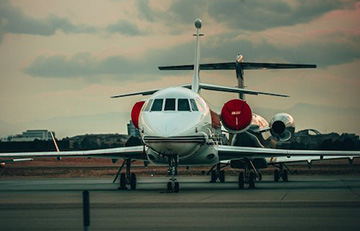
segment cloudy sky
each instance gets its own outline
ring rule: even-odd
[[[0,137],[20,133],[27,129],[47,129],[55,131],[59,138],[87,133],[126,133],[126,124],[129,120],[132,104],[144,98],[140,96],[110,100],[110,96],[122,93],[191,83],[192,72],[161,72],[156,68],[161,65],[192,64],[194,59],[194,21],[198,16],[203,22],[202,32],[206,35],[201,40],[201,62],[219,62],[234,61],[238,53],[244,55],[246,61],[269,62],[311,63],[318,64],[318,69],[302,70],[246,71],[246,84],[248,89],[287,94],[292,97],[286,99],[267,96],[248,96],[247,100],[253,110],[269,120],[277,112],[290,112],[296,120],[297,129],[314,128],[324,132],[343,132],[360,134],[360,76],[360,1],[346,0],[288,0],[266,1],[256,0],[198,1],[140,0],[136,1],[120,0],[62,0],[0,0]],[[231,71],[202,71],[201,77],[202,82],[231,86],[236,86],[235,72]],[[207,92],[203,90],[202,94],[217,112],[226,100],[237,97],[237,94]]]

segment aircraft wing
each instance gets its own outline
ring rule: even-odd
[[[253,95],[266,95],[284,97],[290,97],[287,95],[280,94],[274,93],[264,92],[260,91],[248,90],[242,88],[234,87],[230,87],[215,85],[200,83],[199,86],[200,89],[210,90],[217,91],[226,92],[241,93]]]
[[[111,98],[118,98],[130,96],[141,95],[145,96],[146,95],[151,95],[161,89],[151,89],[153,90],[149,90],[143,91],[135,92],[123,94],[111,96]]]
[[[0,153],[0,159],[5,158],[25,158],[48,157],[87,157],[98,158],[121,159],[128,159],[128,158],[136,160],[144,160],[145,156],[145,150],[144,146],[134,146],[130,147],[124,147],[116,148],[102,149],[94,150],[76,151],[42,152],[33,152],[11,153]]]
[[[319,156],[293,156],[289,157],[275,157],[271,158],[268,160],[268,164],[280,164],[293,163],[306,162],[310,163],[313,161],[328,160],[339,159],[343,159],[347,158],[347,159],[351,160],[355,157],[360,157],[358,156],[327,156],[323,157]]]
[[[304,158],[296,161],[303,161],[307,159],[303,157],[314,158],[331,158],[329,157],[337,158],[341,157],[345,158],[346,157],[352,158],[353,157],[360,157],[360,151],[335,151],[313,150],[297,150],[275,149],[263,148],[245,147],[233,146],[219,145],[218,150],[219,160],[228,160],[246,158],[273,158],[271,157],[278,158],[283,160],[288,157],[289,159],[297,157],[298,158]]]

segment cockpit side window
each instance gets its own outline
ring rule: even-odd
[[[151,111],[162,111],[163,99],[155,99],[153,104],[151,108]]]
[[[190,111],[190,107],[188,99],[178,99],[178,111]]]
[[[164,110],[167,111],[175,111],[175,99],[173,98],[168,98],[170,99],[166,99],[165,103],[165,107]]]
[[[147,104],[144,110],[145,111],[149,111],[150,109],[150,107],[153,101],[153,99],[150,99]]]
[[[205,109],[205,105],[203,105],[203,103],[199,100],[201,99],[196,99],[196,104],[199,110],[199,111],[203,112]]]
[[[191,105],[192,111],[198,111],[198,108],[194,99],[190,99],[190,103]]]

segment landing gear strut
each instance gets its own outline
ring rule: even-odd
[[[239,189],[243,189],[245,183],[248,183],[248,188],[251,189],[255,188],[255,181],[257,177],[260,179],[261,179],[261,175],[256,169],[252,161],[250,160],[248,160],[248,162],[245,166],[244,172],[241,171],[239,174],[238,183]]]
[[[177,174],[178,160],[178,155],[172,155],[170,156],[169,157],[169,168],[168,173],[170,177],[171,177],[169,182],[167,184],[167,192],[173,192],[178,193],[179,191],[179,183],[176,178]]]
[[[120,184],[118,189],[121,190],[127,189],[127,185],[129,185],[131,190],[135,190],[136,189],[137,181],[136,175],[135,173],[131,173],[131,166],[132,160],[130,159],[125,159],[124,162],[120,168],[113,182],[114,184],[120,173]],[[125,164],[126,166],[126,173],[121,173],[121,171]]]

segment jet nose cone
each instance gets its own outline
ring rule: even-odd
[[[172,113],[164,114],[161,116],[154,114],[156,113],[151,113],[146,116],[144,126],[145,135],[156,136],[166,137],[187,135],[195,133],[196,127],[199,122],[199,118],[195,117],[189,113]]]

